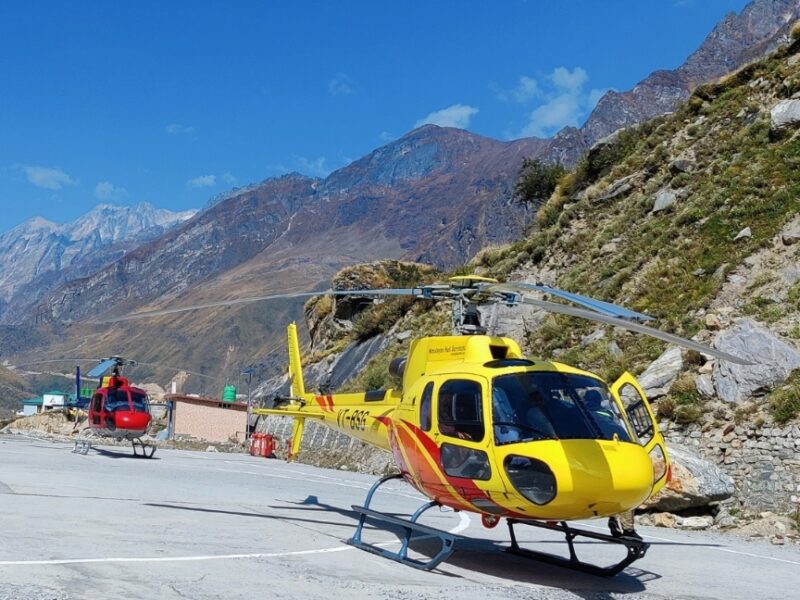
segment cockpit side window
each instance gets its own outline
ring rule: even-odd
[[[432,424],[432,408],[433,386],[433,382],[429,382],[425,387],[423,391],[419,406],[420,414],[420,426],[423,431],[430,431]]]
[[[148,400],[147,395],[136,391],[131,391],[131,398],[133,406],[133,410],[136,412],[149,412],[149,404]]]
[[[440,387],[438,395],[438,424],[440,432],[444,435],[460,439],[475,441],[481,441],[484,436],[484,421],[482,412],[482,395],[481,386],[478,382],[469,380],[448,380]]]

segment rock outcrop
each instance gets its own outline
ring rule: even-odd
[[[665,396],[681,371],[683,364],[681,348],[675,347],[670,347],[640,375],[637,378],[649,399],[653,399]]]
[[[694,508],[707,506],[709,503],[721,501],[729,498],[734,494],[735,488],[733,479],[710,461],[704,459],[684,446],[668,445],[668,450],[672,463],[671,479],[659,493],[648,501],[644,508],[660,511],[673,512]]]
[[[758,393],[765,393],[785,381],[794,369],[800,368],[800,352],[793,346],[777,337],[773,332],[749,319],[741,319],[730,329],[722,332],[716,337],[715,346],[720,350],[749,359],[755,364],[749,365],[740,365],[724,361],[716,361],[713,375],[715,388],[719,397],[728,402],[739,402]]]

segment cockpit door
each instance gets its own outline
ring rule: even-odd
[[[658,427],[656,418],[643,390],[637,381],[631,374],[626,372],[610,387],[615,399],[623,410],[627,420],[638,441],[648,452],[653,468],[653,488],[651,495],[659,491],[666,483],[670,465],[663,436]]]

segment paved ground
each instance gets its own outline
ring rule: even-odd
[[[506,529],[484,530],[475,516],[431,510],[423,522],[471,537],[473,550],[457,552],[435,572],[420,572],[342,544],[353,533],[354,519],[349,505],[362,503],[372,477],[238,455],[161,450],[153,460],[133,459],[116,447],[82,456],[70,453],[70,446],[17,436],[0,436],[0,598],[49,600],[130,598],[134,599],[289,598],[318,599],[505,598],[651,598],[796,599],[800,585],[800,550],[725,536],[645,528],[641,531],[652,545],[647,557],[610,580],[543,565],[502,553]],[[422,502],[405,484],[393,482],[375,498],[377,508],[408,513]],[[531,528],[520,530],[522,540],[551,549],[554,541]],[[386,532],[369,531],[369,540],[393,544],[397,538]],[[608,549],[585,543],[582,548],[609,559]]]

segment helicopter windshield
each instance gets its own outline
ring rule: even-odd
[[[492,412],[496,445],[545,439],[613,439],[615,435],[622,441],[631,441],[631,437],[615,403],[604,383],[599,380],[585,376],[552,372],[528,372],[495,376],[492,388]]]
[[[125,390],[113,388],[109,388],[107,391],[104,409],[106,412],[125,411],[130,411],[128,392]]]

